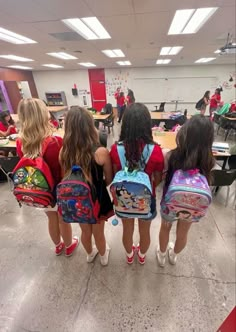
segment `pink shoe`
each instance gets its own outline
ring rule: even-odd
[[[64,242],[60,242],[55,248],[55,253],[57,256],[61,255],[63,250],[64,250],[65,246]]]
[[[129,257],[126,255],[127,264],[132,264],[134,260],[134,259],[136,248],[134,244],[132,247],[132,255],[133,256]]]
[[[138,244],[137,248],[137,252],[138,260],[141,265],[145,264],[146,255],[143,257],[140,256],[140,247]]]
[[[73,253],[79,244],[79,239],[77,237],[73,237],[72,242],[72,244],[68,247],[65,248],[65,255],[66,257],[70,257]]]

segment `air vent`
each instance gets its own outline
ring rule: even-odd
[[[75,32],[64,32],[60,33],[50,33],[48,34],[55,38],[61,41],[79,41],[84,40],[80,35]]]

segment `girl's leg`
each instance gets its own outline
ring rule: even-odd
[[[163,219],[162,218],[161,229],[160,227],[159,238],[159,244],[160,250],[163,254],[164,253],[166,252],[169,240],[169,236],[172,225],[172,223],[168,222]]]
[[[122,219],[123,229],[123,235],[122,239],[124,248],[125,248],[127,254],[133,253],[132,252],[133,241],[134,225],[134,219]]]
[[[92,225],[84,224],[80,224],[80,227],[82,232],[81,237],[81,241],[88,255],[91,254],[92,250]]]
[[[165,265],[167,248],[169,240],[169,236],[172,225],[172,223],[168,222],[163,219],[162,218],[161,229],[160,227],[159,238],[159,249],[157,249],[157,256],[158,264],[162,267],[166,266]]]
[[[187,238],[188,232],[192,224],[191,222],[181,221],[183,220],[178,220],[176,232],[176,240],[174,248],[174,253],[178,254],[179,253],[185,248],[187,242]]]
[[[57,211],[47,211],[46,214],[48,218],[48,226],[49,234],[53,242],[56,246],[59,244],[60,244],[61,240],[59,224],[58,215]]]
[[[139,241],[140,249],[140,253],[143,255],[145,255],[150,245],[150,231],[151,221],[147,221],[139,219],[138,221],[139,225],[140,243]]]
[[[64,242],[66,248],[65,251],[65,255],[68,256],[68,257],[72,255],[74,251],[77,247],[79,243],[79,239],[77,237],[73,237],[72,239],[72,229],[71,224],[64,222],[61,216],[58,213],[58,218],[59,222],[60,232]]]
[[[92,231],[95,241],[96,246],[100,255],[102,256],[105,254],[106,248],[106,241],[105,237],[104,230],[105,221],[100,221],[98,224],[92,225]]]

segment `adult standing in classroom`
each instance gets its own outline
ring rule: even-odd
[[[114,95],[115,100],[116,98],[117,112],[117,117],[119,120],[121,109],[121,95],[120,97],[121,92],[121,88],[119,86],[116,90],[115,94]]]
[[[126,97],[126,101],[127,105],[128,106],[134,103],[135,103],[135,99],[133,91],[130,89],[128,89],[128,93]]]
[[[208,91],[210,90],[206,91],[203,97],[203,98],[200,99],[196,105],[196,109],[201,111],[201,114],[204,115],[206,110],[207,105],[210,103],[210,91]]]
[[[212,96],[210,100],[210,108],[209,113],[210,111],[210,116],[212,119],[213,114],[217,109],[219,106],[221,102],[221,93],[222,89],[218,88],[215,90],[215,94],[213,95]]]

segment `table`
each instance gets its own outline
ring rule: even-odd
[[[163,148],[167,149],[172,150],[176,148],[176,132],[163,132],[155,133],[155,130],[153,133],[153,138],[156,143],[157,143]],[[225,168],[228,157],[232,156],[231,155],[230,153],[216,152],[214,152],[213,155],[216,159],[223,159],[224,161],[222,168],[223,169]]]
[[[67,111],[68,111],[68,107],[66,106],[49,106],[47,107],[49,111],[50,112],[51,112],[57,120]]]
[[[151,118],[153,120],[160,120],[164,122],[165,121],[169,120],[173,120],[174,119],[170,119],[170,115],[172,115],[175,113],[167,112],[150,112]],[[190,119],[191,117],[191,115],[187,115],[187,118]]]

